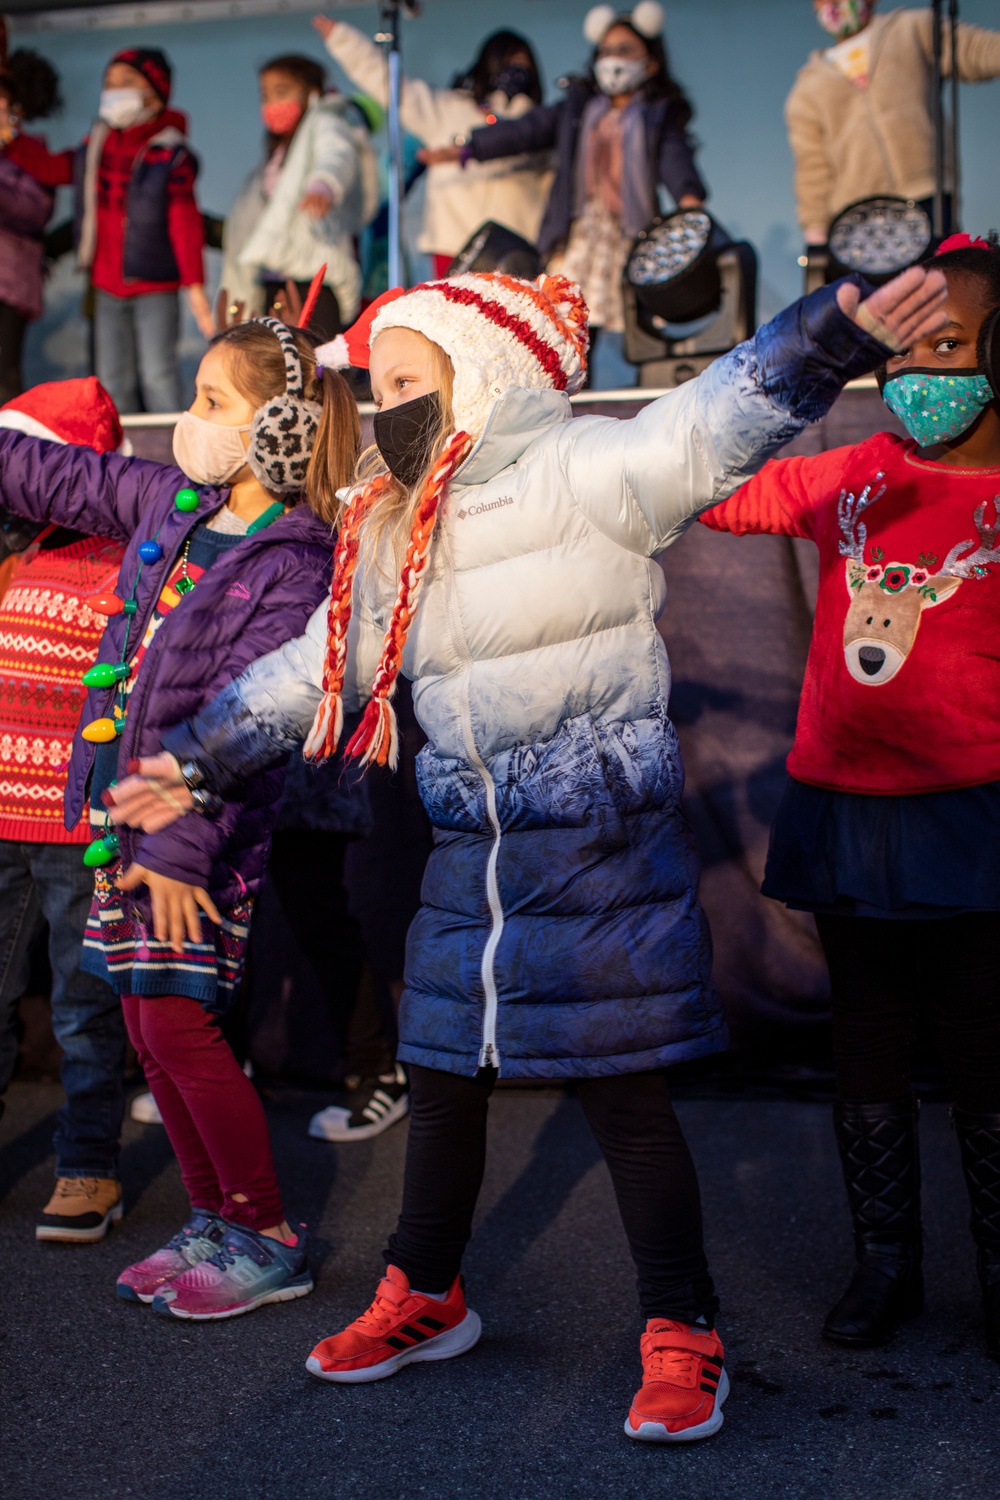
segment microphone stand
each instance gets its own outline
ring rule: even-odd
[[[387,118],[389,153],[388,210],[388,279],[390,288],[404,285],[402,230],[403,168],[402,136],[400,117],[401,65],[400,52],[400,22],[401,0],[383,0],[381,15],[381,31],[378,39],[387,49],[388,73],[388,107]]]
[[[959,90],[958,45],[958,0],[949,0],[950,55],[951,59],[950,94],[950,131],[952,187],[951,232],[958,231],[961,223],[960,193],[959,134]]]
[[[951,231],[957,230],[960,220],[959,189],[959,151],[958,134],[959,112],[958,33],[958,0],[948,0],[949,49],[950,53],[950,117],[946,125],[943,96],[944,0],[932,0],[933,76],[932,99],[935,159],[935,186],[933,202],[933,231],[936,240],[941,240],[945,231],[945,176],[950,166],[952,183],[951,194]]]
[[[932,33],[933,67],[932,99],[934,146],[935,181],[933,201],[933,233],[936,242],[944,238],[944,203],[945,139],[942,88],[943,71],[942,62],[943,40],[943,0],[932,0]]]

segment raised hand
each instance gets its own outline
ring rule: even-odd
[[[944,309],[947,292],[945,276],[940,270],[915,266],[906,270],[862,301],[859,288],[851,282],[845,282],[837,290],[837,302],[841,310],[867,332],[894,351],[903,352],[915,341],[929,337],[945,326],[947,319]]]
[[[462,154],[462,148],[456,145],[450,145],[439,147],[421,147],[416,154],[418,160],[425,165],[430,166],[460,162]]]
[[[192,810],[193,802],[190,791],[181,778],[179,765],[175,757],[166,752],[130,763],[131,774],[103,795],[103,800],[113,824],[133,827],[150,834],[161,831]]]
[[[334,29],[336,24],[332,19],[318,13],[312,20],[312,24],[314,28],[325,41]]]
[[[186,938],[196,944],[203,941],[201,911],[219,926],[223,919],[207,892],[202,888],[158,874],[137,863],[133,863],[118,879],[119,889],[126,892],[145,884],[149,890],[152,909],[154,936],[159,941],[169,943],[175,952],[181,952]]]

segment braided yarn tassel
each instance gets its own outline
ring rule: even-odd
[[[398,758],[398,728],[391,700],[394,693],[407,634],[415,614],[419,594],[428,565],[431,539],[441,503],[452,475],[473,445],[467,433],[461,432],[452,436],[427,479],[415,512],[393,612],[384,638],[381,658],[372,685],[372,696],[357,730],[346,747],[346,755],[359,759],[364,764],[387,764],[394,769]]]
[[[351,500],[341,523],[335,552],[327,621],[327,642],[322,683],[323,695],[302,750],[304,758],[311,761],[329,757],[336,751],[343,725],[343,709],[342,694],[347,654],[347,634],[351,614],[353,583],[359,553],[361,521],[385,482],[376,480],[357,492]]]

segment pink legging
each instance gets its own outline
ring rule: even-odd
[[[285,1217],[277,1182],[264,1111],[256,1090],[239,1066],[216,1021],[194,999],[174,996],[145,997],[132,995],[122,999],[126,1025],[180,1165],[183,1180],[193,1207],[221,1214],[227,1220],[260,1231],[282,1224]]]

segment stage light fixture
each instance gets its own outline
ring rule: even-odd
[[[828,243],[830,259],[830,280],[846,274],[860,274],[873,284],[881,284],[922,259],[929,251],[933,237],[931,217],[918,203],[898,197],[882,196],[857,201],[840,212],[831,224]]]
[[[626,265],[625,278],[634,291],[637,302],[651,316],[673,324],[694,322],[718,310],[722,297],[715,223],[705,210],[685,209],[656,220],[637,236]]]

